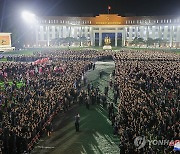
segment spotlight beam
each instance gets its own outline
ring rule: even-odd
[[[31,13],[27,11],[23,11],[22,14],[22,18],[28,23],[34,24],[36,20],[36,18],[35,14]]]

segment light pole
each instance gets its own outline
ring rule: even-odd
[[[27,41],[28,39],[28,44],[32,44],[30,45],[34,46],[34,43],[36,43],[37,36],[36,35],[36,29],[37,19],[36,15],[32,13],[27,11],[23,11],[21,15],[23,19],[28,26],[31,30],[32,31],[29,31],[30,36],[31,34],[31,38],[30,40],[28,35],[27,37],[28,37]],[[35,42],[34,41],[35,39]]]

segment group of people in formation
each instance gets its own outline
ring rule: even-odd
[[[172,147],[166,146],[153,146],[149,147],[148,145],[141,149],[137,149],[134,144],[134,138],[138,136],[145,136],[149,139],[161,139],[176,140],[179,136],[179,120],[180,114],[179,110],[180,98],[180,55],[173,53],[169,53],[161,51],[129,51],[131,50],[117,52],[107,51],[83,50],[85,51],[58,50],[56,51],[37,52],[30,56],[7,56],[8,62],[4,62],[0,63],[0,145],[2,153],[21,153],[25,151],[30,151],[39,137],[47,131],[50,136],[52,129],[52,121],[55,115],[62,110],[67,111],[72,104],[77,103],[82,104],[84,103],[89,110],[91,104],[103,102],[106,107],[108,91],[110,87],[113,89],[114,95],[113,102],[108,106],[109,116],[112,122],[114,129],[114,133],[120,135],[120,145],[121,153],[158,153],[161,151],[168,153],[172,151]],[[115,69],[112,73],[114,77],[109,81],[109,87],[106,87],[103,95],[99,93],[98,89],[88,84],[84,73],[90,69],[95,69],[95,62],[99,60],[106,60],[104,59],[114,60],[115,64]],[[75,130],[79,132],[80,114],[75,115]],[[37,59],[49,58],[47,62],[34,63]],[[118,105],[118,112],[114,113],[114,104]],[[87,87],[86,91],[82,89],[82,82]]]

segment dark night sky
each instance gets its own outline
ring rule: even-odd
[[[78,15],[84,16],[82,15],[88,16],[97,15],[101,13],[107,13],[107,8],[108,4],[110,4],[112,8],[111,14],[112,13],[116,13],[122,15],[175,15],[179,15],[180,17],[180,0],[0,0],[0,32],[3,28],[4,30],[4,26],[8,21],[12,21],[14,18],[16,21],[20,20],[20,15],[23,10],[28,10],[38,15],[61,15],[80,16]]]
[[[26,10],[31,10],[37,14],[54,15],[63,15],[67,14],[71,15],[88,14],[96,14],[105,13],[107,12],[107,8],[108,2],[112,7],[112,13],[124,14],[129,13],[127,14],[142,15],[160,15],[175,14],[180,13],[180,0],[0,0],[0,15],[1,13],[1,16],[4,9],[4,14],[9,14],[10,12],[18,14],[20,10],[28,9]]]

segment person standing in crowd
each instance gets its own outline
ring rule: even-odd
[[[100,80],[102,78],[103,72],[101,70],[99,73]]]
[[[102,95],[102,99],[101,97],[102,101],[103,107],[106,107],[107,103],[107,99],[106,95]]]
[[[104,90],[105,97],[106,96],[108,96],[109,87],[107,85]]]
[[[80,116],[78,112],[77,115],[75,117],[75,126],[76,132],[79,132],[79,128],[80,120]]]
[[[49,120],[46,127],[47,133],[47,135],[50,136],[52,132],[52,124]]]
[[[93,70],[95,70],[95,63],[93,63]]]
[[[89,111],[90,105],[90,98],[87,93],[85,100],[86,107]]]

